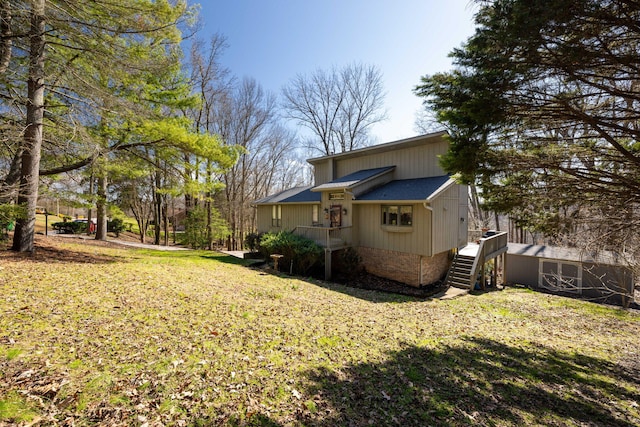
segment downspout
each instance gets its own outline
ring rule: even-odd
[[[423,207],[431,213],[430,230],[431,245],[430,249],[431,253],[431,256],[433,256],[433,209],[432,207],[428,205],[428,199],[423,202]],[[423,277],[423,268],[422,257],[421,255],[420,270],[420,275],[419,282],[421,282]]]
[[[424,208],[428,210],[431,214],[430,228],[431,248],[431,256],[433,256],[433,237],[434,239],[433,230],[433,217],[434,212],[432,207],[428,205],[429,202],[427,198],[423,203]]]

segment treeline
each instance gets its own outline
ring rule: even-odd
[[[196,10],[182,1],[127,0],[80,2],[65,0],[3,1],[0,5],[0,203],[4,207],[1,222],[9,215],[17,219],[12,248],[17,251],[32,251],[35,226],[35,208],[40,196],[86,206],[90,217],[98,217],[96,239],[105,239],[109,208],[117,208],[136,218],[142,241],[152,229],[155,244],[167,243],[170,217],[176,206],[205,230],[205,247],[225,238],[229,249],[241,247],[245,231],[253,229],[255,221],[251,201],[303,179],[297,153],[297,136],[284,126],[276,95],[266,92],[255,79],[237,79],[220,63],[226,40],[218,34],[205,43],[191,33],[197,22]],[[182,36],[190,34],[188,52]]]

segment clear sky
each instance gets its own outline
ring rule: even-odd
[[[385,104],[389,118],[371,129],[376,144],[415,136],[415,113],[421,108],[421,100],[411,91],[420,81],[421,75],[450,70],[451,62],[447,55],[452,49],[461,45],[474,32],[473,17],[476,7],[470,0],[321,0],[200,0],[203,28],[201,39],[220,32],[226,37],[229,45],[221,61],[237,77],[252,77],[266,89],[279,95],[283,86],[297,74],[308,74],[320,68],[340,67],[355,62],[375,65],[382,71],[386,95]]]

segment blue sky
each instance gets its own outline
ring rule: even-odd
[[[229,45],[221,61],[237,77],[253,77],[266,89],[279,95],[283,86],[297,74],[308,74],[319,68],[329,69],[333,66],[340,67],[355,62],[376,65],[382,73],[386,93],[385,104],[389,118],[372,129],[372,135],[377,143],[391,141],[416,135],[414,127],[416,111],[421,108],[421,100],[412,93],[412,89],[418,84],[422,75],[449,70],[452,65],[447,55],[452,49],[461,45],[473,32],[473,14],[476,8],[470,0],[328,0],[317,1],[287,0],[201,0],[202,38],[208,38],[211,33],[222,33]]]

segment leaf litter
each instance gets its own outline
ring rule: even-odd
[[[637,342],[640,320],[638,313],[614,309],[590,310],[591,304],[515,289],[469,296],[449,301],[416,299],[319,281],[270,275],[226,262],[224,256],[194,252],[174,258],[157,253],[92,242],[71,242],[41,238],[35,256],[0,252],[0,425],[80,426],[243,425],[466,425],[470,423],[490,425],[639,425],[639,352]]]

